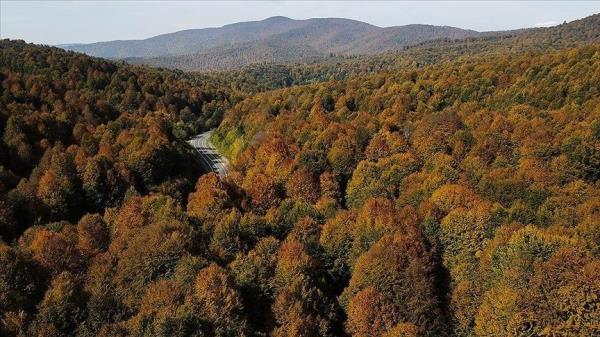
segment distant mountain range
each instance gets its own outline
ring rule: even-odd
[[[189,64],[192,59],[199,69],[223,69],[260,62],[287,62],[326,57],[332,54],[341,55],[365,55],[400,49],[405,46],[421,42],[443,38],[458,39],[480,36],[480,32],[445,26],[422,25],[418,24],[383,28],[355,20],[335,18],[319,18],[299,20],[278,16],[259,21],[236,23],[217,28],[194,29],[165,34],[142,40],[124,40],[82,44],[61,45],[60,47],[94,56],[115,59],[127,59],[134,63],[173,63],[175,67],[179,63]]]
[[[511,50],[575,46],[579,42],[594,42],[600,40],[600,16],[596,14],[589,17],[553,27],[524,29],[510,31],[480,32],[452,27],[415,24],[383,28],[355,20],[335,18],[320,18],[297,20],[279,16],[259,21],[236,23],[217,28],[195,29],[160,35],[143,40],[127,40],[80,44],[62,45],[58,47],[100,57],[124,60],[129,63],[140,64],[191,71],[227,70],[255,64],[276,63],[280,64],[316,61],[362,55],[380,54],[416,47],[424,51],[450,48],[447,54],[456,56],[471,51],[492,51],[498,49]]]

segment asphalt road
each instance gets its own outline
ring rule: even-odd
[[[194,147],[197,151],[205,169],[216,173],[222,177],[227,174],[227,170],[228,162],[226,158],[220,155],[216,149],[210,141],[210,136],[212,131],[209,131],[195,136],[187,142]]]

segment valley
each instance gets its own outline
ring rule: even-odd
[[[125,40],[54,47],[10,39],[0,39],[0,335],[51,337],[231,337],[388,337],[593,336],[600,335],[600,56],[600,13],[549,27],[483,33],[449,26],[408,25],[383,28],[351,19],[292,19],[281,16],[205,29],[191,29],[140,40]]]

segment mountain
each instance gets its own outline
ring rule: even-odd
[[[223,69],[265,61],[276,62],[285,62],[302,60],[313,57],[325,57],[331,54],[353,55],[362,54],[371,54],[400,49],[408,45],[441,38],[456,39],[479,36],[479,32],[446,26],[412,25],[382,28],[355,20],[335,18],[316,18],[304,20],[295,20],[284,17],[272,17],[261,21],[245,22],[227,25],[219,28],[213,28],[186,30],[157,36],[143,40],[125,40],[60,46],[66,49],[85,53],[89,55],[107,58],[125,58],[134,63],[163,63],[166,57],[176,57],[166,62],[175,64],[188,63],[192,60],[197,64],[196,69]]]
[[[188,71],[224,70],[216,73],[215,78],[225,78],[243,86],[250,83],[251,91],[257,88],[274,89],[285,83],[297,85],[333,79],[341,80],[350,76],[381,71],[387,71],[409,67],[418,67],[452,60],[469,55],[489,55],[499,53],[518,53],[553,49],[558,50],[587,44],[600,42],[600,13],[552,27],[481,33],[476,37],[458,38],[448,37],[416,43],[402,47],[402,51],[392,50],[374,55],[350,56],[321,57],[318,50],[308,46],[304,48],[294,45],[287,48],[279,48],[272,41],[240,44],[219,48],[214,48],[206,52],[187,55],[150,58],[127,58],[127,62],[166,68],[174,68]],[[364,47],[378,43],[366,40]]]

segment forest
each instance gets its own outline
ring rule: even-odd
[[[17,337],[234,336],[312,337],[317,336],[387,337],[600,336],[600,53],[598,20],[595,15],[585,23],[561,25],[549,34],[534,31],[512,38],[436,42],[407,48],[404,52],[306,65],[259,65],[229,72],[200,74],[130,65],[20,41],[0,40],[0,335]],[[212,141],[232,164],[226,177],[201,171],[195,152],[184,142],[197,133],[214,128]]]

